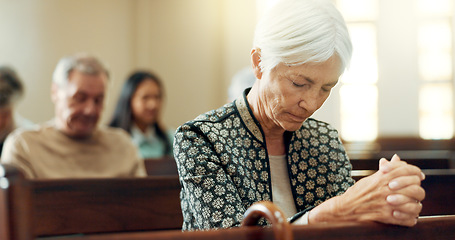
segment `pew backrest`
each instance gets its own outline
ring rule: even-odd
[[[423,217],[419,219],[417,225],[411,228],[381,224],[373,222],[353,223],[327,223],[308,225],[292,226],[291,230],[295,240],[382,240],[386,239],[391,240],[426,240],[430,239],[447,240],[451,240],[455,239],[455,215],[445,216]],[[99,235],[77,236],[71,237],[65,240],[142,240],[146,239],[161,240],[188,240],[192,239],[205,240],[210,240],[214,239],[221,240],[274,240],[273,228],[265,227],[252,226],[248,227],[241,227],[229,229],[202,231],[184,232],[172,230],[173,231],[160,231],[127,233],[105,234]]]
[[[447,150],[414,150],[412,151],[382,151],[377,153],[363,154],[357,154],[353,153],[349,154],[351,164],[354,170],[378,170],[379,164],[379,159],[383,157],[390,160],[393,155],[396,154],[403,160],[410,164],[417,166],[422,169],[455,169],[455,152]]]
[[[173,157],[166,156],[161,158],[148,159],[144,159],[144,162],[147,173],[147,175],[152,176],[176,176],[178,175],[177,166],[175,161]]]
[[[32,180],[21,179],[17,184],[10,184],[7,189],[2,189],[3,195],[9,197],[9,204],[2,204],[7,210],[8,221],[0,224],[7,226],[8,232],[29,232],[23,237],[17,237],[14,233],[10,239],[31,239],[26,236],[49,236],[84,233],[96,233],[158,230],[181,229],[183,220],[179,200],[180,185],[177,176],[162,176],[160,177],[131,178],[87,179]],[[29,196],[23,200],[19,199],[18,190]],[[29,225],[22,226],[21,221],[29,222]],[[27,211],[21,210],[28,207]]]

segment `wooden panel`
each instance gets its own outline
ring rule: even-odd
[[[76,179],[40,180],[28,180],[14,167],[0,164],[0,221],[0,240],[27,240],[32,239],[36,236],[53,236],[83,233],[97,233],[176,229],[180,230],[183,222],[179,198],[180,184],[177,176],[159,176],[143,178]]]
[[[33,190],[32,194],[34,211],[33,220],[35,224],[33,230],[36,236],[103,232],[128,231],[163,229],[180,229],[183,221],[181,213],[179,196],[180,186],[177,177],[150,177],[146,178],[114,179],[83,179],[61,180],[38,180],[32,182]]]
[[[32,210],[30,202],[31,199],[29,189],[29,184],[24,178],[24,176],[18,169],[8,165],[4,165],[0,164],[0,208],[2,212],[0,214],[0,229],[2,232],[0,236],[2,240],[26,240],[31,239],[32,233],[31,229],[32,221],[31,223]]]
[[[148,175],[151,176],[167,176],[165,175],[177,176],[178,174],[176,163],[173,157],[163,157],[163,158],[153,159],[145,159],[144,161],[146,170]]]
[[[417,137],[380,137],[373,141],[364,142],[358,141],[359,142],[353,141],[343,141],[347,151],[360,151],[373,152],[386,151],[417,150],[448,150],[455,151],[455,139],[439,140],[432,140],[424,139]]]
[[[8,209],[8,214],[0,218],[0,225],[10,230],[2,235],[2,239],[30,239],[34,236],[39,236],[43,239],[47,236],[54,236],[71,234],[64,239],[237,239],[274,239],[271,228],[248,227],[225,230],[201,232],[180,232],[182,220],[179,197],[180,187],[177,176],[115,179],[88,179],[42,180],[26,181],[21,174],[7,169],[9,174],[0,175],[0,179],[7,179],[9,184],[0,184],[2,193],[2,209]],[[416,227],[408,228],[372,223],[335,223],[293,227],[295,239],[432,239],[436,236],[440,239],[454,239],[455,223],[455,216],[444,218],[422,218]],[[422,215],[447,214],[455,214],[455,190],[455,169],[444,170],[424,170],[427,177],[422,183],[427,192]],[[359,179],[374,171],[364,171],[355,178]],[[85,236],[71,235],[78,233],[90,234]],[[108,234],[108,232],[121,232],[117,234]]]
[[[393,240],[426,240],[430,239],[447,240],[451,240],[455,239],[455,216],[439,216],[428,218],[420,218],[417,225],[412,228],[387,225],[372,222],[356,223],[331,223],[302,226],[292,226],[293,235],[295,240],[382,240],[386,239]],[[73,240],[143,240],[147,239],[162,240],[188,240],[186,239],[210,240],[214,239],[221,240],[270,240],[275,239],[272,228],[265,228],[255,226],[218,230],[188,232],[170,231],[141,232],[79,236],[73,236],[64,239]]]
[[[455,168],[455,139],[443,140],[428,140],[415,137],[381,137],[371,142],[344,142],[344,145],[353,165],[353,169],[358,170],[374,170],[378,168],[377,163],[379,159],[383,157],[389,159],[395,154],[397,154],[404,160],[423,169],[440,169]]]
[[[9,216],[8,207],[9,203],[8,202],[8,186],[4,186],[2,185],[8,184],[8,180],[5,178],[0,178],[0,230],[0,239],[8,239],[10,238],[9,225],[11,224],[8,224],[9,220]]]
[[[447,170],[423,170],[426,175],[426,179],[422,182],[422,186],[426,192],[426,197],[424,201],[422,201],[423,207],[421,214],[422,216],[435,215],[451,214],[455,214],[455,169],[451,169]]]
[[[447,169],[452,168],[451,164],[451,160],[448,158],[433,158],[429,157],[415,158],[404,157],[400,158],[410,164],[414,165],[422,169]],[[352,163],[353,170],[378,170],[379,166],[379,159],[382,157],[376,156],[378,157],[364,158],[358,158],[350,159],[351,165]],[[388,157],[389,160],[392,157]]]

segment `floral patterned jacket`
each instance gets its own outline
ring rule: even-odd
[[[174,144],[174,155],[177,163],[180,181],[182,187],[180,195],[184,222],[182,228],[184,230],[227,228],[240,225],[247,208],[254,203],[263,200],[272,200],[271,180],[268,155],[263,131],[252,113],[246,100],[246,91],[242,97],[220,108],[201,115],[195,119],[184,124],[177,129]],[[326,123],[309,118],[303,124],[299,130],[285,133],[285,141],[287,145],[287,158],[290,181],[295,204],[299,215],[330,198],[345,192],[354,182],[350,175],[351,165],[336,130]]]

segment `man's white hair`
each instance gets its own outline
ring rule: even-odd
[[[64,57],[60,59],[54,71],[53,76],[53,82],[60,86],[64,86],[67,84],[69,75],[71,71],[75,70],[83,73],[92,75],[105,74],[108,79],[109,77],[109,73],[107,69],[102,62],[95,57],[85,53],[77,53],[77,54],[69,56]]]

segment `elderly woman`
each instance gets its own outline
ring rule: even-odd
[[[322,106],[350,60],[352,49],[350,38],[343,18],[330,1],[316,0],[288,0],[280,2],[267,13],[257,25],[251,59],[253,70],[257,79],[252,88],[245,91],[243,96],[220,108],[206,113],[178,128],[175,138],[175,154],[181,182],[181,203],[184,219],[183,230],[226,228],[240,225],[247,208],[254,203],[263,200],[272,201],[280,207],[293,224],[311,224],[321,222],[350,221],[375,221],[413,227],[422,207],[420,203],[426,194],[419,184],[424,177],[419,168],[406,164],[395,155],[391,160],[380,159],[378,172],[355,183],[350,174],[351,166],[336,130],[326,123],[309,117]]]

